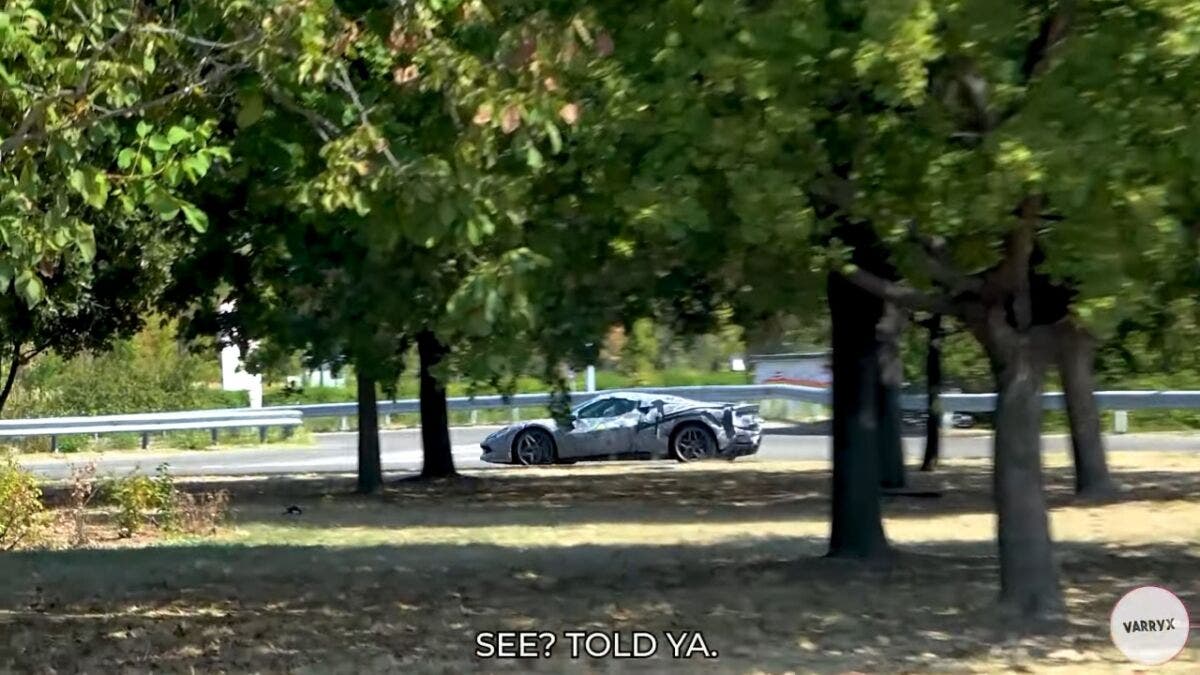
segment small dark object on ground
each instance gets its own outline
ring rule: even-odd
[[[289,505],[285,510],[283,515],[302,515],[302,510],[299,506],[295,505]]]

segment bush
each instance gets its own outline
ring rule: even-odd
[[[93,462],[82,466],[72,466],[70,476],[69,511],[74,527],[71,539],[72,546],[85,546],[88,542],[86,527],[86,511],[91,502],[98,492],[98,486],[96,480],[96,466]]]
[[[228,512],[229,496],[227,491],[209,492],[194,494],[180,491],[175,495],[172,508],[174,516],[173,529],[190,534],[213,534],[225,520]]]
[[[155,477],[140,475],[132,475],[112,480],[106,490],[109,498],[118,508],[116,518],[119,536],[128,538],[139,531],[149,522],[166,529],[172,528],[176,520],[175,504],[176,488],[165,463],[157,468]]]
[[[35,539],[44,521],[45,508],[41,500],[41,491],[34,476],[22,468],[11,455],[7,455],[0,464],[0,549],[11,550],[22,544]]]

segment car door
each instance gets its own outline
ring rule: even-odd
[[[631,451],[634,435],[640,416],[634,401],[617,397],[613,397],[587,404],[577,412],[572,429],[565,434],[567,457],[607,456],[627,454]]]

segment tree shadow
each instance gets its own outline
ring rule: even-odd
[[[520,549],[478,544],[351,547],[231,546],[206,545],[11,554],[0,560],[0,619],[7,639],[0,641],[0,663],[13,670],[281,670],[312,666],[324,672],[506,669],[552,671],[613,668],[613,661],[568,661],[562,644],[551,661],[480,661],[473,656],[476,632],[491,630],[701,630],[719,660],[677,663],[665,658],[665,640],[658,659],[624,664],[641,669],[800,670],[818,672],[924,670],[985,658],[997,669],[1043,663],[1111,665],[1107,621],[1113,602],[1131,587],[1150,582],[1172,588],[1194,607],[1200,594],[1193,575],[1200,560],[1190,548],[1167,545],[1125,548],[1072,543],[1058,548],[1071,618],[1059,633],[1032,637],[994,612],[996,564],[991,543],[933,542],[907,548],[885,567],[821,558],[824,539],[797,537],[700,546],[543,546]]]
[[[298,504],[306,515],[287,521],[293,527],[395,527],[418,526],[471,527],[505,525],[553,525],[634,521],[642,523],[748,523],[771,521],[828,521],[830,479],[828,470],[758,469],[753,464],[649,467],[638,462],[592,470],[559,469],[494,471],[445,481],[403,481],[391,483],[379,496],[353,496],[351,480],[328,477],[291,482],[279,479],[191,484],[189,489],[230,489],[240,523],[279,523],[285,505]],[[885,515],[891,519],[921,519],[929,517],[993,513],[991,470],[984,464],[950,466],[935,473],[909,472],[911,490],[935,493],[937,498],[883,497]],[[1200,473],[1172,471],[1118,471],[1115,476],[1125,489],[1109,502],[1194,502],[1200,499]],[[1073,471],[1067,466],[1044,471],[1047,503],[1053,509],[1100,504],[1075,496]]]

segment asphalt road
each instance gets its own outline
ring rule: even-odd
[[[289,448],[277,445],[239,449],[199,451],[145,451],[115,452],[94,456],[64,454],[61,458],[36,457],[21,460],[26,467],[45,478],[62,479],[69,475],[71,464],[94,460],[100,474],[117,475],[138,472],[152,473],[159,464],[166,462],[174,475],[255,475],[292,473],[353,472],[356,467],[356,434],[352,433],[319,434],[315,446]],[[829,457],[829,436],[797,433],[791,429],[767,429],[759,454],[738,461],[802,459],[823,459]],[[383,468],[390,472],[416,472],[421,468],[420,430],[409,429],[381,432]],[[1107,437],[1108,448],[1115,450],[1200,450],[1200,435],[1168,434],[1126,434]],[[479,441],[497,427],[463,427],[451,429],[456,464],[460,468],[482,468],[497,466],[480,462]],[[943,452],[946,457],[990,457],[991,435],[976,433],[966,435],[952,432],[943,439]],[[1046,452],[1065,452],[1070,448],[1066,436],[1056,435],[1042,438]],[[904,441],[910,462],[918,462],[923,449],[923,438],[909,437]]]

